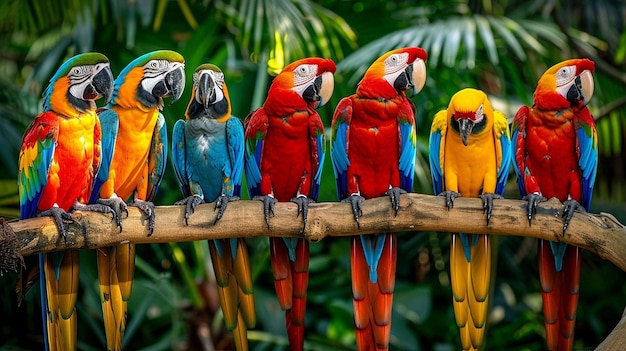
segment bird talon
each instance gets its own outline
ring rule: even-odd
[[[148,223],[148,232],[147,236],[150,237],[153,233],[154,228],[155,224],[155,217],[154,210],[155,206],[153,202],[137,199],[130,205],[136,207],[147,217]]]
[[[496,199],[500,199],[504,198],[501,195],[493,193],[484,193],[486,194],[481,194],[478,196],[482,199],[483,207],[483,213],[486,213],[486,225],[488,226],[492,215],[493,205],[493,200]]]
[[[118,232],[122,232],[122,218],[128,218],[128,211],[126,203],[122,199],[118,197],[112,197],[108,199],[98,198],[97,203],[108,207],[112,209],[114,213],[113,218],[116,222],[116,226],[120,228]],[[124,212],[126,216],[123,217]]]
[[[564,222],[562,235],[564,236],[565,234],[566,229],[567,229],[575,211],[580,210],[584,211],[584,209],[577,200],[569,199],[571,200],[567,200],[563,203],[564,205],[564,210],[562,216],[563,219],[564,217]]]
[[[67,228],[65,227],[64,220],[72,223],[76,223],[76,222],[71,215],[61,208],[57,207],[53,207],[38,214],[41,217],[48,216],[53,218],[59,232],[63,237],[65,242],[67,243]]]
[[[238,201],[240,198],[237,196],[220,195],[217,199],[215,204],[214,211],[217,209],[218,211],[217,215],[213,224],[215,225],[222,217],[226,209],[229,202],[234,201]]]
[[[392,205],[393,208],[395,212],[395,216],[397,216],[397,212],[398,212],[400,204],[400,195],[405,193],[406,195],[407,191],[401,188],[397,187],[391,187],[386,193],[386,195],[389,195]]]
[[[536,213],[536,210],[539,203],[548,199],[543,196],[538,194],[528,194],[521,199],[524,200],[528,201],[527,210],[527,214],[529,222],[529,226],[530,226],[533,218]]]
[[[351,204],[352,212],[358,228],[360,228],[360,216],[362,216],[362,204],[365,199],[365,198],[358,194],[353,194],[348,197],[342,200],[341,202],[346,202]]]
[[[454,205],[454,200],[459,197],[461,197],[460,193],[453,191],[449,191],[447,190],[442,192],[437,196],[441,196],[445,197],[445,204],[448,210],[452,209]]]
[[[296,203],[298,205],[297,218],[301,215],[299,214],[302,213],[303,221],[303,232],[306,225],[308,218],[308,205],[315,202],[314,200],[307,197],[303,195],[300,195],[291,199],[290,198],[290,202]]]
[[[269,229],[270,231],[269,218],[270,212],[273,218],[274,214],[274,207],[277,201],[273,196],[265,195],[267,196],[254,196],[252,200],[256,200],[261,201],[263,202],[264,210],[264,215],[268,231]]]

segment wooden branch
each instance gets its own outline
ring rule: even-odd
[[[51,218],[36,218],[8,223],[16,234],[18,239],[17,251],[22,255],[32,255],[37,253],[74,248],[94,249],[129,242],[140,244],[190,241],[222,238],[271,236],[302,237],[314,242],[329,236],[344,236],[382,232],[414,232],[403,235],[419,235],[423,231],[481,233],[500,235],[526,236],[564,242],[578,246],[596,254],[626,271],[626,228],[610,214],[575,213],[568,229],[563,236],[562,205],[556,198],[540,204],[531,226],[526,218],[526,201],[504,199],[495,201],[491,221],[487,227],[481,200],[477,198],[457,198],[453,208],[447,211],[442,197],[412,193],[402,195],[399,211],[395,217],[388,197],[365,200],[359,228],[353,218],[350,205],[346,203],[329,202],[309,205],[308,222],[302,233],[302,219],[297,217],[297,206],[292,203],[276,203],[274,216],[270,218],[270,231],[265,225],[262,202],[246,200],[229,203],[222,219],[214,225],[215,215],[214,204],[199,205],[184,225],[184,206],[159,206],[155,208],[156,223],[153,236],[147,237],[146,222],[137,208],[129,207],[129,216],[123,220],[123,232],[116,227],[110,216],[89,212],[73,212],[76,223],[68,224],[69,232],[65,241],[59,234]]]

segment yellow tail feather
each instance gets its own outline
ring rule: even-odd
[[[126,303],[123,298],[118,279],[117,266],[117,259],[116,248],[106,248],[97,251],[98,264],[97,262],[100,287],[100,294],[102,306],[107,348],[110,351],[117,351],[121,350],[123,335],[125,329],[126,317]]]

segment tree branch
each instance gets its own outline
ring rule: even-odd
[[[140,244],[190,241],[223,238],[271,236],[303,237],[313,242],[319,241],[328,236],[344,236],[382,232],[415,232],[402,235],[418,235],[423,231],[478,233],[498,235],[526,236],[564,242],[578,246],[600,256],[626,272],[626,228],[610,214],[576,213],[563,236],[562,204],[555,199],[542,203],[538,206],[535,218],[530,226],[527,218],[525,201],[504,199],[495,201],[491,221],[487,227],[481,200],[477,198],[457,198],[451,211],[445,208],[443,198],[435,196],[412,193],[402,195],[399,212],[395,216],[387,197],[366,200],[363,205],[363,214],[360,220],[360,229],[355,223],[349,204],[332,202],[313,204],[309,206],[308,222],[303,232],[301,217],[297,219],[297,206],[292,203],[276,203],[275,216],[270,217],[270,231],[266,226],[261,202],[246,200],[230,202],[224,216],[217,224],[213,225],[215,218],[214,204],[204,204],[197,207],[194,214],[190,215],[187,227],[184,223],[184,206],[159,206],[155,208],[155,227],[153,235],[148,238],[146,223],[138,209],[129,206],[129,216],[123,220],[123,232],[116,227],[110,216],[88,212],[73,212],[76,223],[68,224],[68,234],[65,241],[58,233],[52,219],[45,217],[9,222],[18,239],[17,252],[24,255],[74,248],[94,249],[129,242]]]

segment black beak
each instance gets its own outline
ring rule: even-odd
[[[466,147],[468,144],[468,139],[470,135],[475,124],[471,120],[467,119],[460,119],[458,120],[459,128],[459,132],[463,143]]]
[[[200,78],[197,84],[196,93],[196,100],[203,106],[205,110],[209,108],[210,105],[214,103],[216,98],[214,81],[210,78],[208,74],[203,74]]]
[[[321,89],[322,85],[322,80],[323,82],[322,76],[318,76],[310,86],[305,89],[302,96],[304,100],[313,102],[318,101],[319,101],[321,97],[319,93]]]
[[[92,80],[92,84],[98,94],[104,96],[104,104],[106,104],[110,101],[114,87],[114,80],[112,72],[108,65],[102,69],[94,76]]]
[[[579,106],[581,101],[584,101],[584,98],[582,90],[582,82],[580,76],[579,76],[575,78],[574,82],[571,86],[567,92],[567,94],[566,98],[572,107]]]
[[[165,77],[165,84],[171,96],[170,105],[176,102],[181,97],[184,90],[185,84],[184,68],[181,66],[176,69],[168,73]]]

